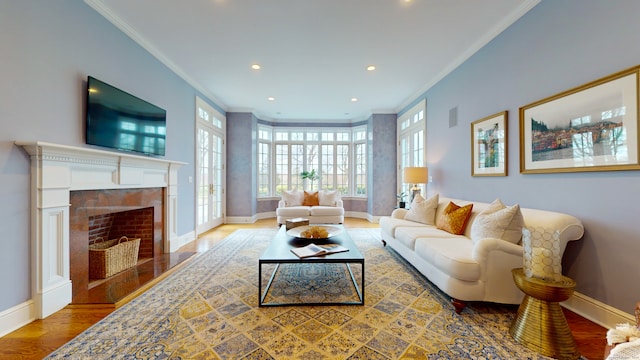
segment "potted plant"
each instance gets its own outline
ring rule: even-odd
[[[311,181],[311,185],[310,190],[313,190],[313,183],[317,180],[319,179],[319,175],[314,168],[310,171],[303,171],[300,175],[303,180],[306,179],[310,180]]]
[[[404,200],[408,193],[406,191],[400,192],[402,193],[397,194],[398,206],[400,208],[404,208],[406,207],[406,203],[405,200]]]

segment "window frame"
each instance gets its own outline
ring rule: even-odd
[[[316,191],[320,189],[340,189],[342,197],[367,197],[367,175],[366,153],[363,158],[364,173],[355,174],[356,156],[355,152],[356,144],[364,144],[366,152],[366,140],[367,125],[357,125],[350,127],[298,127],[258,124],[257,130],[258,134],[257,139],[258,159],[256,167],[258,175],[258,199],[279,197],[284,189],[290,189],[295,188],[309,190],[311,185],[307,180],[303,181],[299,176],[300,172],[315,169],[320,173],[320,178],[314,182],[312,191]],[[270,150],[270,164],[265,164],[260,151],[263,146],[268,146]],[[295,161],[292,149],[299,150],[302,145],[302,163]],[[260,170],[269,169],[269,184],[262,178]],[[364,182],[361,191],[357,194],[356,180]],[[330,174],[326,174],[328,160],[330,163],[329,168],[334,169]],[[327,147],[331,148],[331,155],[325,154]],[[339,156],[345,152],[345,145],[347,154],[339,160]],[[355,140],[356,134],[361,134],[361,139]],[[286,146],[286,160],[282,158],[284,152]],[[286,166],[286,174],[284,169],[278,170],[281,166]],[[346,167],[347,175],[340,171]],[[279,179],[278,173],[282,173],[284,177]],[[268,185],[268,192],[262,191]]]
[[[411,184],[404,183],[403,176],[404,178],[403,169],[406,167],[421,167],[426,166],[426,135],[427,131],[426,126],[426,99],[423,99],[411,108],[404,112],[398,115],[397,122],[397,175],[398,193],[409,192]]]

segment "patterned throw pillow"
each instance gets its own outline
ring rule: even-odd
[[[451,201],[449,203],[437,220],[437,228],[453,234],[460,235],[464,233],[468,221],[473,207],[472,203],[461,207]]]
[[[305,206],[318,206],[319,204],[318,192],[308,193],[310,192],[304,191],[304,199],[302,205]]]
[[[282,198],[285,202],[285,206],[289,207],[302,205],[303,199],[303,194],[301,191],[295,190],[285,190],[282,194]]]
[[[404,219],[413,221],[418,222],[429,225],[435,225],[435,215],[439,200],[439,194],[434,195],[428,199],[425,200],[420,194],[417,194],[412,203],[411,207],[405,215]]]

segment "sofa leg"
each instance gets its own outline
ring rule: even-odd
[[[453,298],[451,300],[452,305],[454,306],[455,310],[456,313],[459,314],[463,311],[467,304],[466,303],[466,302]]]
[[[381,239],[381,241],[384,247],[385,245],[385,248],[387,244],[385,240],[383,239]]]

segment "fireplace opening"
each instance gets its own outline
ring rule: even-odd
[[[153,259],[153,207],[148,207],[139,209],[126,211],[89,216],[88,221],[88,243],[90,248],[93,245],[105,242],[117,246],[118,242],[136,239],[140,239],[137,255],[136,259],[128,259],[135,264]],[[96,286],[95,281],[102,281],[106,276],[97,276],[94,272],[90,271],[89,276],[90,281],[89,288]],[[94,264],[90,263],[95,260],[90,257],[89,262],[90,269]],[[136,254],[130,253],[121,256],[132,256]],[[102,261],[98,261],[96,265],[102,265]]]
[[[164,211],[163,206],[164,188],[148,188],[143,189],[117,189],[70,191],[70,276],[72,283],[72,303],[93,303],[91,291],[98,291],[96,288],[108,279],[91,278],[89,268],[89,245],[104,240],[118,239],[123,236],[141,239],[139,248],[137,265],[164,255]],[[126,270],[111,277],[121,276],[136,277],[135,271]]]

